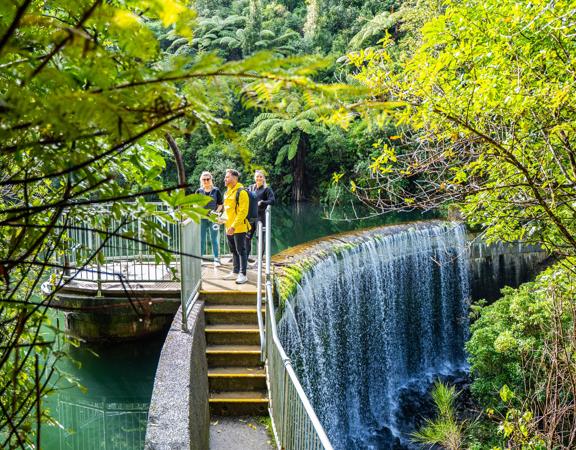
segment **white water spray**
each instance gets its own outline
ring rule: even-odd
[[[434,222],[399,227],[399,232],[393,234],[375,231],[371,236],[348,249],[319,261],[303,278],[294,296],[287,302],[279,327],[280,337],[296,369],[303,386],[335,447],[340,449],[365,448],[369,431],[386,428],[396,435],[395,414],[399,389],[411,380],[429,378],[430,374],[451,372],[466,365],[464,346],[468,331],[469,270],[465,231],[462,225]]]

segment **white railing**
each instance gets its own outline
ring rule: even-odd
[[[156,231],[162,233],[163,241],[157,246],[180,256],[168,265],[156,260],[154,249],[146,241],[143,231],[143,219],[137,218],[122,222],[117,220],[110,221],[105,230],[96,230],[81,221],[68,222],[66,226],[68,247],[62,262],[66,276],[70,281],[95,282],[99,293],[106,283],[136,283],[140,286],[158,287],[165,283],[180,283],[180,288],[183,318],[182,323],[185,330],[189,312],[197,298],[201,281],[200,236],[200,224],[191,220],[182,223],[166,220],[162,214],[153,214],[144,220],[156,223]],[[94,214],[110,214],[110,205],[102,205],[90,212]],[[151,203],[159,213],[164,213],[167,209],[162,203]]]
[[[135,218],[126,221],[111,220],[104,230],[98,230],[79,220],[69,221],[66,226],[67,232],[67,250],[62,262],[75,281],[97,282],[99,286],[104,282],[118,282],[159,283],[171,281],[173,269],[177,269],[177,264],[167,265],[157,263],[151,246],[146,243],[146,239],[143,235],[143,219]],[[180,224],[166,220],[160,215],[153,215],[145,220],[155,222],[158,230],[163,234],[163,240],[157,245],[173,252],[180,252]],[[110,205],[100,205],[90,212],[95,215],[110,215]],[[158,212],[166,212],[166,207],[160,203],[152,203]]]
[[[181,295],[182,327],[184,331],[188,331],[187,322],[188,315],[199,296],[202,275],[201,260],[195,255],[200,255],[200,224],[191,220],[188,220],[182,224],[180,231],[181,235],[180,277],[181,279]]]
[[[320,449],[333,450],[332,446],[302,387],[277,335],[275,306],[272,293],[271,268],[271,206],[266,208],[266,238],[265,242],[266,266],[265,300],[266,308],[265,331],[260,318],[259,325],[261,339],[261,347],[266,357],[267,378],[270,401],[269,410],[278,449],[295,450],[313,450]],[[259,318],[262,305],[262,254],[261,249],[263,232],[261,223],[258,223],[258,267],[257,290],[257,309]]]

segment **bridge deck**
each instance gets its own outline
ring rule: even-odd
[[[139,292],[176,295],[180,290],[180,281],[174,281],[171,271],[165,265],[150,263],[142,263],[129,261],[101,265],[97,271],[96,266],[89,266],[79,271],[73,279],[68,281],[63,291],[70,291],[86,295],[95,295],[99,288],[103,295],[115,295],[120,297]],[[247,271],[248,282],[242,285],[237,285],[234,279],[228,280],[223,278],[232,271],[232,264],[226,256],[221,267],[215,267],[210,263],[204,263],[202,267],[202,285],[201,290],[205,292],[220,292],[227,291],[231,292],[256,293],[256,271],[254,267]]]
[[[223,279],[223,277],[230,273],[232,270],[232,264],[224,258],[222,266],[218,267],[213,267],[212,264],[205,264],[202,268],[202,280],[201,291],[208,293],[222,292],[226,291],[248,293],[256,293],[256,287],[257,273],[256,269],[248,269],[247,274],[248,282],[241,285],[236,284],[234,279],[230,280]]]

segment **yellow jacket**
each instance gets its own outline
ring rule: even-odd
[[[239,197],[238,206],[236,203],[236,196],[238,189],[243,187],[242,183],[237,183],[232,189],[228,188],[225,193],[224,198],[224,211],[226,219],[225,224],[225,233],[230,227],[234,227],[234,234],[248,232],[250,227],[247,217],[249,206],[249,199],[246,191],[241,191]]]

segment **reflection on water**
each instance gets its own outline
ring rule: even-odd
[[[94,346],[69,350],[77,364],[66,361],[60,363],[60,369],[78,379],[85,389],[85,393],[65,379],[59,381],[60,392],[47,399],[49,408],[62,427],[43,427],[42,448],[50,450],[141,450],[144,446],[148,407],[151,396],[155,372],[164,336],[150,340]]]
[[[317,204],[307,203],[301,203],[296,205],[286,206],[280,205],[272,208],[272,252],[277,253],[289,247],[322,237],[342,232],[369,227],[391,224],[396,224],[409,221],[430,219],[435,216],[431,213],[424,214],[417,212],[396,214],[388,213],[383,215],[371,216],[371,212],[355,206],[332,208]]]
[[[116,399],[101,398],[92,400],[79,398],[74,396],[58,395],[56,401],[57,417],[64,428],[58,431],[57,441],[53,437],[50,442],[45,441],[45,448],[52,448],[64,450],[130,450],[143,449],[149,402],[123,402]]]
[[[45,426],[42,431],[42,450],[141,450],[144,445],[148,407],[152,392],[155,372],[165,336],[161,336],[156,339],[88,347],[70,350],[74,359],[80,363],[79,367],[66,360],[60,363],[60,369],[75,377],[87,390],[86,394],[66,381],[59,381],[60,393],[48,397],[47,404],[53,415],[63,427]],[[387,215],[361,220],[343,221],[363,212],[350,208],[326,209],[319,205],[301,204],[297,206],[277,206],[273,208],[272,225],[272,252],[276,253],[288,247],[331,234],[366,227],[427,218],[419,214]]]

